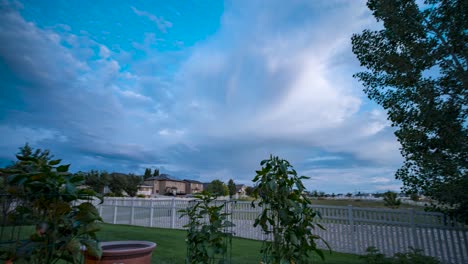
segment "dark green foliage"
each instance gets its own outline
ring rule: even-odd
[[[104,193],[104,188],[109,185],[110,181],[110,177],[108,173],[104,171],[100,172],[99,172],[95,170],[91,170],[91,171],[86,173],[84,172],[78,172],[77,174],[81,175],[86,178],[85,179],[85,185],[89,186],[91,188],[96,192],[102,194]]]
[[[155,170],[154,168],[153,176],[156,177],[160,175],[160,172],[158,168],[156,168]]]
[[[109,188],[113,195],[114,196],[119,197],[123,196],[124,191],[128,196],[135,197],[138,191],[138,186],[143,182],[143,177],[132,174],[112,173],[110,175]]]
[[[249,186],[247,187],[246,187],[245,191],[247,196],[252,196],[254,189],[253,187]]]
[[[390,191],[388,191],[384,193],[383,197],[384,205],[391,208],[398,208],[401,204],[401,200],[397,198],[397,193]]]
[[[374,247],[370,247],[366,249],[367,254],[360,257],[364,263],[369,264],[440,264],[440,261],[436,258],[429,256],[424,255],[422,250],[409,247],[409,251],[405,253],[397,253],[392,257],[386,257],[384,254],[380,253],[378,249]]]
[[[419,201],[419,197],[420,198],[418,194],[416,193],[412,193],[411,192],[410,197],[411,200],[417,202],[415,201]]]
[[[152,177],[152,175],[151,168],[146,168],[144,174],[143,178],[144,176],[144,180],[145,179]]]
[[[231,178],[228,182],[227,188],[228,186],[229,196],[231,197],[235,195],[236,193],[236,186],[233,180]]]
[[[468,124],[467,120],[468,108],[468,0],[454,0],[450,1],[434,0],[427,1],[423,7],[418,7],[414,0],[369,0],[367,4],[377,20],[383,23],[384,29],[377,31],[364,30],[361,34],[352,35],[353,50],[362,65],[368,70],[354,75],[363,83],[367,96],[382,106],[388,113],[388,118],[397,129],[395,134],[401,144],[401,153],[405,159],[403,166],[396,173],[396,178],[402,180],[405,193],[418,193],[432,198],[437,202],[433,204],[434,209],[451,213],[460,219],[468,222],[468,145]]]
[[[261,161],[262,169],[258,171],[253,181],[256,185],[253,193],[255,198],[261,198],[257,205],[263,208],[261,213],[255,221],[254,226],[260,226],[265,233],[272,237],[271,241],[265,240],[262,248],[263,262],[268,264],[299,263],[309,263],[309,253],[316,252],[323,260],[324,256],[322,251],[317,248],[316,240],[323,240],[313,232],[316,227],[324,229],[320,224],[316,223],[316,218],[320,215],[310,207],[310,202],[305,193],[306,190],[302,182],[303,179],[308,179],[308,177],[302,176],[297,176],[297,174],[288,161],[271,156],[270,159]],[[251,204],[255,207],[255,201]]]
[[[229,251],[232,237],[232,233],[227,231],[235,225],[227,219],[230,214],[225,211],[226,203],[216,204],[216,198],[205,192],[200,195],[196,195],[197,200],[188,208],[179,212],[182,212],[181,217],[188,216],[189,220],[188,224],[184,226],[187,230],[187,237],[186,241],[187,247],[187,254],[186,263],[197,264],[230,263]]]
[[[35,232],[30,235],[28,239],[20,240],[15,243],[3,244],[11,247],[1,247],[0,252],[0,259],[7,259],[12,260],[16,263],[55,263],[60,260],[75,263],[80,263],[81,255],[81,246],[85,246],[91,254],[99,256],[102,252],[96,243],[97,221],[101,221],[98,211],[91,202],[97,196],[93,190],[80,188],[84,183],[84,177],[68,172],[69,165],[60,165],[60,160],[50,160],[48,155],[29,155],[27,150],[26,156],[17,155],[18,161],[13,168],[8,168],[2,171],[8,175],[9,195],[18,202],[14,211],[8,211],[9,226],[24,226],[29,225],[36,226]],[[73,204],[79,201],[78,205]]]
[[[363,261],[364,263],[369,264],[391,264],[391,260],[389,258],[385,257],[385,255],[381,253],[380,252],[376,247],[368,247],[366,250],[367,254],[364,255],[360,257]]]
[[[218,180],[213,180],[207,187],[205,191],[209,193],[214,196],[225,196],[229,194],[229,190],[228,188],[222,181]]]
[[[134,197],[136,196],[138,191],[138,187],[142,182],[143,178],[141,176],[133,175],[135,174],[130,174],[126,177],[125,182],[125,186],[123,186],[124,191],[129,195],[129,196]]]

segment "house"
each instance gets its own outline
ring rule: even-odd
[[[144,185],[148,185],[152,187],[152,196],[161,195],[186,195],[186,182],[173,178],[167,174],[159,174],[161,175],[148,178],[144,180]]]
[[[236,198],[237,198],[241,197],[246,196],[246,190],[247,186],[243,184],[237,184],[236,187]]]
[[[153,186],[151,185],[141,184],[137,186],[139,187],[138,188],[137,195],[144,195],[146,197],[151,197],[153,192]]]
[[[186,186],[186,194],[192,194],[201,192],[204,190],[204,186],[202,182],[197,181],[193,180],[184,179],[183,181],[185,182]]]

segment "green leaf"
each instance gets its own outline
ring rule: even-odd
[[[53,160],[49,161],[48,165],[53,166],[58,165],[61,161],[61,159],[56,159],[58,160]]]
[[[70,164],[66,164],[68,165],[64,165],[58,166],[56,170],[58,171],[56,172],[67,172],[70,166]]]
[[[86,239],[85,240],[81,240],[81,242],[84,246],[85,245],[87,252],[89,255],[94,256],[98,258],[101,258],[102,254],[102,250],[101,246],[94,240]]]

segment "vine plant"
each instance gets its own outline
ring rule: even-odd
[[[216,197],[204,192],[194,197],[197,198],[191,206],[186,209],[179,211],[182,212],[181,217],[188,216],[190,222],[185,226],[188,232],[186,241],[187,245],[187,252],[186,263],[195,264],[199,264],[230,263],[230,248],[232,241],[232,232],[228,231],[235,225],[229,219],[230,213],[227,212],[226,201],[219,205],[216,204]]]
[[[310,263],[310,257],[309,253],[314,252],[324,259],[324,252],[317,247],[317,241],[322,240],[329,249],[328,244],[319,236],[313,232],[316,227],[323,229],[325,228],[315,221],[320,215],[318,211],[313,210],[310,206],[310,200],[304,195],[305,189],[302,180],[310,178],[305,176],[297,176],[297,172],[293,168],[288,161],[275,156],[270,155],[270,159],[261,161],[261,170],[256,171],[257,174],[253,180],[255,187],[253,193],[254,197],[260,200],[257,205],[264,209],[255,220],[254,227],[260,226],[265,234],[270,238],[263,240],[263,245],[261,250],[263,263],[274,264],[287,264]],[[255,202],[252,202],[252,206],[255,206]]]

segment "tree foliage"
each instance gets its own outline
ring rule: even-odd
[[[227,188],[228,186],[229,196],[231,197],[235,195],[236,193],[236,185],[235,183],[231,178],[228,182]]]
[[[376,31],[365,30],[360,34],[353,35],[352,40],[353,51],[366,71],[354,75],[363,83],[367,96],[382,106],[388,113],[388,118],[396,129],[395,134],[401,145],[401,153],[405,160],[403,165],[396,173],[396,178],[402,180],[405,192],[422,194],[437,200],[433,208],[451,213],[463,220],[468,221],[468,138],[467,117],[468,105],[467,101],[468,85],[468,2],[464,0],[443,1],[439,0],[426,0],[424,5],[420,6],[413,0],[369,0],[367,4],[377,20],[383,23],[384,29]]]
[[[143,178],[144,176],[144,180],[145,179],[152,177],[152,175],[151,168],[146,168],[144,174]]]
[[[207,187],[205,191],[212,195],[219,196],[225,196],[229,194],[229,192],[228,188],[222,181],[218,180],[213,180]]]
[[[383,196],[384,205],[391,208],[398,208],[401,204],[401,200],[397,198],[398,196],[396,192],[388,191],[384,193]]]
[[[156,177],[160,175],[160,172],[158,168],[155,168],[153,174],[154,177]]]
[[[274,264],[310,263],[310,257],[309,253],[316,252],[323,260],[324,254],[317,246],[316,241],[322,238],[313,232],[316,227],[324,229],[320,224],[316,223],[316,217],[319,217],[319,213],[310,207],[310,201],[305,194],[306,189],[301,181],[309,178],[305,176],[297,176],[297,174],[288,161],[270,155],[270,159],[261,161],[262,168],[257,173],[253,181],[256,185],[253,193],[255,198],[261,198],[257,205],[262,207],[262,211],[255,221],[254,227],[260,226],[265,233],[269,236],[271,235],[272,239],[264,240],[262,251],[263,255],[262,259],[263,263]],[[251,204],[255,207],[255,201]]]
[[[102,171],[100,172],[96,170],[92,170],[88,172],[79,172],[76,174],[82,175],[85,179],[85,185],[89,186],[91,188],[96,192],[101,194],[105,193],[104,192],[105,187],[109,185],[110,181],[110,177],[108,173],[106,171]]]

